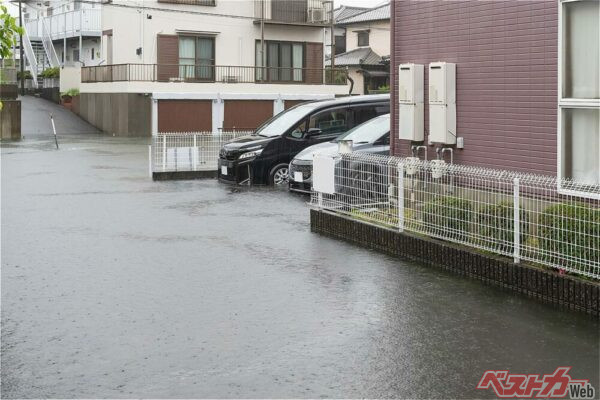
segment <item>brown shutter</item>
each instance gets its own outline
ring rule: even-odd
[[[179,42],[179,37],[176,35],[171,35],[157,34],[157,81],[169,81],[170,78],[177,78],[179,75],[179,70],[178,66],[179,62],[179,50],[178,46]]]
[[[307,68],[305,76],[305,82],[311,84],[323,84],[323,75],[322,71],[323,67],[323,43],[316,43],[306,43],[306,50],[305,67]]]
[[[234,129],[241,130],[252,130],[256,128],[265,121],[273,116],[274,107],[273,100],[225,100],[224,105],[224,119],[223,126],[224,130],[230,130]]]
[[[210,132],[212,129],[212,100],[159,100],[158,105],[158,132]]]

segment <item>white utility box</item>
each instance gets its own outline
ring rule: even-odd
[[[456,144],[456,65],[453,63],[439,62],[429,63],[429,143],[451,144]]]
[[[399,112],[399,139],[415,141],[422,141],[424,138],[424,75],[424,66],[419,64],[411,64],[399,64],[398,92]]]

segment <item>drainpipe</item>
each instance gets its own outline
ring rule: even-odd
[[[352,93],[354,85],[354,81],[348,74],[347,72],[347,78],[350,82],[349,96],[350,95],[352,95]]]
[[[418,145],[420,146],[414,145],[411,147],[413,157],[417,157],[418,159],[418,154],[420,150],[424,150],[424,160],[426,161],[428,160],[427,147],[428,146],[422,145]]]

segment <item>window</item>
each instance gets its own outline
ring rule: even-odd
[[[582,0],[568,1],[560,0],[559,37],[560,44],[559,63],[558,134],[559,138],[558,161],[558,178],[568,178],[583,184],[580,195],[585,196],[585,184],[600,184],[600,16],[600,3],[596,0]]]
[[[179,36],[179,74],[180,78],[195,80],[214,80],[215,48],[214,37],[192,36]]]
[[[358,31],[357,33],[357,37],[358,43],[356,44],[360,47],[370,46],[369,45],[369,31]]]
[[[265,73],[264,80],[271,81],[288,81],[303,82],[304,48],[303,43],[266,41],[264,46],[265,50],[266,65],[267,69],[257,69],[256,76],[256,80],[263,80],[262,74]],[[262,46],[260,41],[256,41],[256,67],[262,66],[262,61],[261,56]]]
[[[389,103],[384,105],[371,105],[356,107],[353,108],[354,116],[353,126],[359,125],[376,117],[380,115],[389,113]]]
[[[327,135],[346,132],[348,129],[348,119],[347,117],[348,111],[346,107],[342,108],[338,108],[330,109],[316,113],[310,117],[308,125],[308,130],[315,128],[321,130],[321,134]]]
[[[80,56],[79,50],[73,50],[73,60],[74,62],[78,62],[80,60],[79,56]]]
[[[94,60],[95,54],[95,50],[93,47],[91,50],[91,60]]]
[[[74,10],[80,10],[81,8],[81,2],[80,0],[76,0],[74,3]]]

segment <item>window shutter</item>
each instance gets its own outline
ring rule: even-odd
[[[179,62],[179,37],[176,35],[171,35],[157,34],[157,81],[169,81],[170,79],[179,77],[179,70],[178,66]]]
[[[323,43],[316,42],[314,43],[306,43],[306,58],[305,67],[307,68],[305,78],[306,83],[313,84],[323,84],[323,75],[322,71],[323,67]]]

